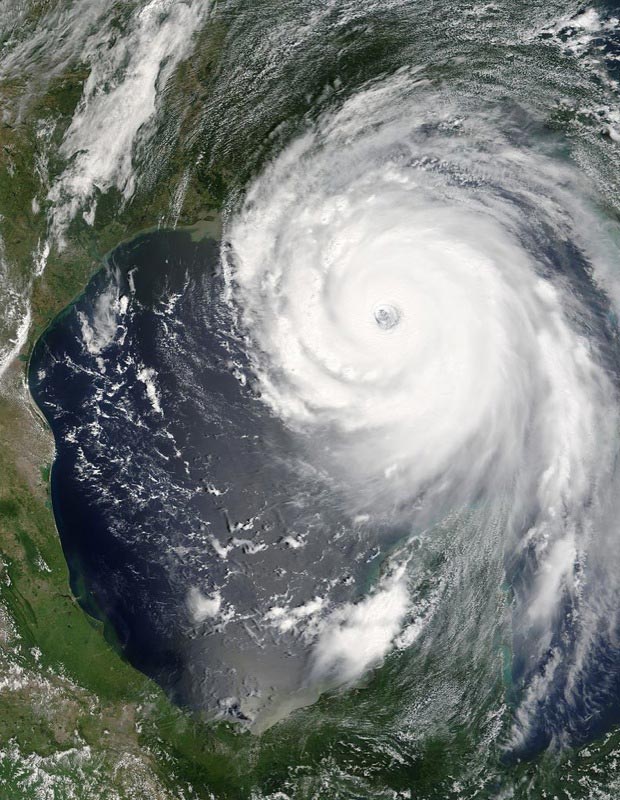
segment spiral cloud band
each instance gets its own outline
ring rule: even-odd
[[[512,586],[510,614],[519,696],[512,735],[514,743],[527,740],[532,725],[543,726],[549,738],[567,736],[567,721],[558,709],[569,708],[579,694],[583,716],[602,700],[588,688],[588,660],[595,648],[612,646],[613,626],[608,617],[618,586],[608,575],[617,559],[614,533],[618,413],[617,375],[612,350],[616,289],[611,265],[617,252],[595,209],[583,177],[547,145],[537,144],[537,133],[511,126],[510,117],[470,99],[448,100],[406,70],[363,89],[289,145],[255,181],[238,212],[229,220],[224,258],[227,293],[265,405],[294,432],[302,457],[327,475],[351,512],[383,522],[391,520],[415,535],[464,510],[478,509],[476,525],[501,517],[500,533],[489,546],[504,561]],[[404,615],[401,582],[391,629],[382,605],[383,655],[394,645]],[[333,630],[317,639],[314,670],[333,671],[343,655],[328,656]]]

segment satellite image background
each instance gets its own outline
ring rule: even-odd
[[[271,2],[3,0],[0,13],[0,798],[174,800],[616,798],[620,792],[620,460],[620,110],[620,9],[612,4],[560,2]]]

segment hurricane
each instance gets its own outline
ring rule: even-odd
[[[511,623],[519,694],[510,742],[518,750],[541,738],[557,744],[582,738],[605,707],[607,686],[593,677],[595,654],[603,649],[611,659],[616,647],[617,557],[618,364],[613,349],[618,284],[611,276],[619,252],[586,180],[563,159],[553,140],[542,148],[479,99],[442,96],[409,69],[369,84],[298,138],[254,181],[240,209],[229,217],[224,255],[227,295],[258,382],[261,401],[291,430],[300,455],[325,474],[352,515],[368,515],[373,525],[405,525],[412,536],[431,536],[448,517],[454,538],[476,538],[511,573]],[[398,634],[407,609],[398,601],[379,611],[385,636],[375,657],[388,651]],[[348,659],[319,637],[314,667],[349,672]],[[398,553],[404,566],[410,557],[406,543]],[[407,594],[407,566],[398,581]]]

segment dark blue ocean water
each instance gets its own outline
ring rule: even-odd
[[[143,384],[137,377],[141,370],[165,363],[169,369],[157,370],[158,392],[167,398],[178,392],[174,373],[175,353],[172,341],[168,344],[157,336],[158,306],[183,290],[187,282],[202,282],[212,275],[216,246],[212,241],[194,243],[188,234],[163,232],[149,235],[115,250],[105,267],[89,283],[81,297],[55,320],[36,345],[30,363],[30,389],[51,426],[56,441],[56,456],[50,477],[54,513],[71,576],[72,587],[85,609],[106,621],[109,633],[132,663],[172,689],[178,685],[181,670],[174,626],[183,590],[171,577],[167,550],[178,534],[170,525],[192,526],[189,518],[176,509],[161,507],[165,497],[171,504],[187,480],[185,459],[190,458],[193,469],[206,458],[189,432],[183,441],[184,459],[176,458],[177,443],[163,433],[162,415],[155,412]],[[113,316],[111,341],[97,353],[89,352],[83,337],[84,319],[96,326],[96,302],[108,292],[110,298],[131,297],[131,311],[118,316],[106,308],[101,313]],[[221,397],[238,394],[238,382],[216,371],[209,378]],[[203,347],[209,348],[209,331],[204,332]]]
[[[231,326],[229,309],[223,305],[217,243],[209,241],[196,242],[185,232],[157,232],[120,246],[72,306],[57,318],[37,343],[30,364],[30,388],[53,430],[57,453],[51,479],[54,512],[70,571],[73,589],[85,609],[108,622],[108,632],[131,662],[163,685],[179,703],[243,717],[241,696],[252,706],[267,701],[267,692],[296,691],[304,682],[307,646],[296,636],[276,632],[260,622],[278,596],[297,606],[328,590],[336,603],[362,595],[392,545],[404,536],[398,526],[388,531],[350,519],[326,478],[305,463],[291,434],[257,397],[254,380]],[[201,620],[192,611],[192,597],[221,598],[220,614]]]

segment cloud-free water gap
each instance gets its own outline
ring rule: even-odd
[[[359,678],[368,667],[377,666],[410,617],[404,572],[407,553],[398,554],[409,530],[401,525],[377,529],[368,517],[349,514],[322,474],[301,458],[290,434],[255,397],[245,356],[234,338],[218,272],[218,244],[209,240],[194,242],[187,232],[162,232],[145,236],[114,251],[81,298],[50,327],[36,348],[31,364],[31,389],[55,432],[57,455],[52,474],[53,506],[75,586],[86,586],[85,607],[98,609],[110,625],[129,660],[161,683],[177,701],[215,718],[236,719],[258,731],[295,707],[315,700],[320,690]],[[365,652],[359,653],[355,642],[363,629],[368,638]]]

